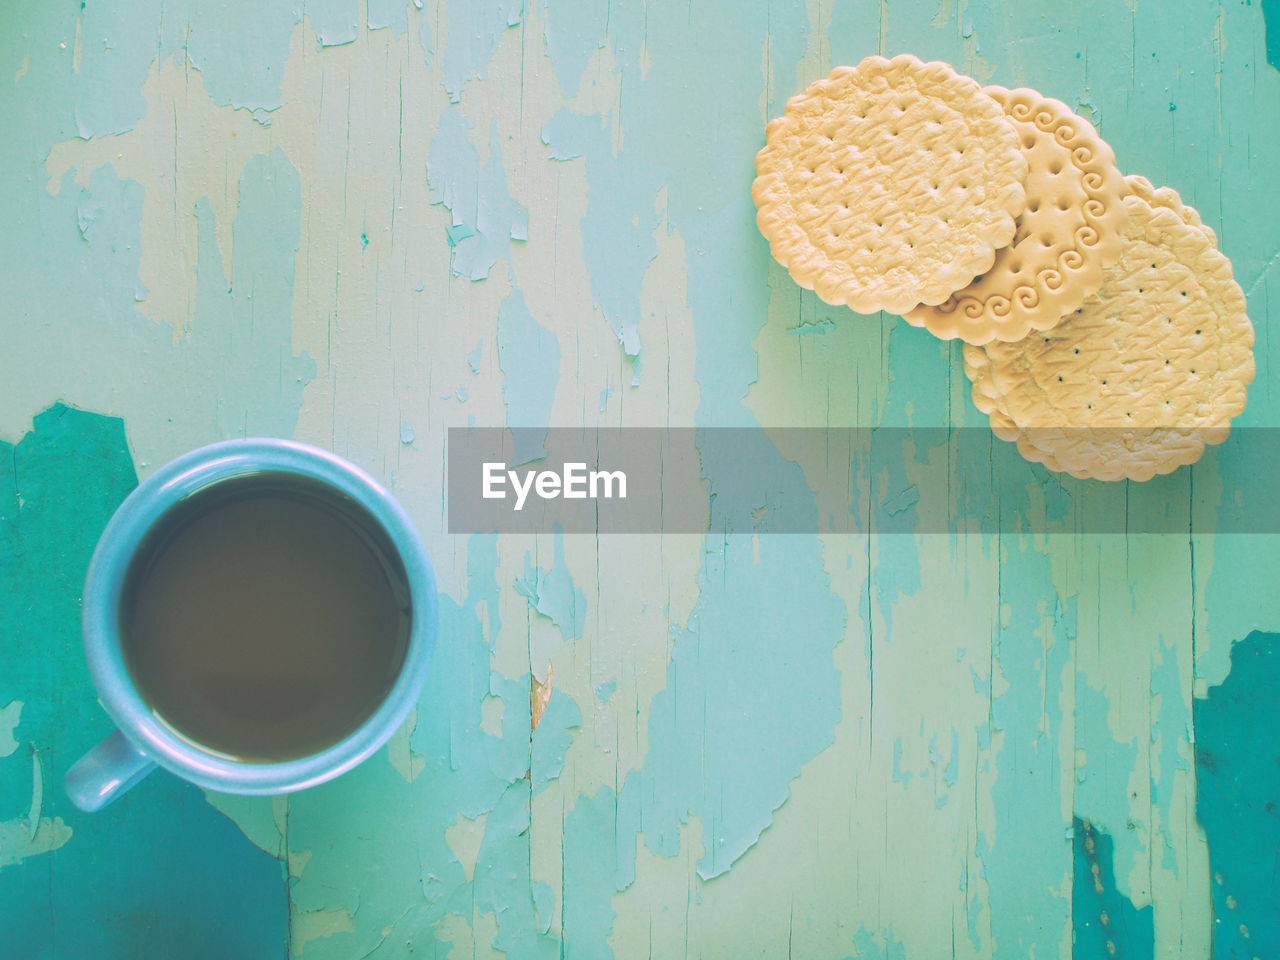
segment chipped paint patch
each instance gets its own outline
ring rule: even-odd
[[[453,273],[477,281],[485,279],[500,258],[508,257],[511,240],[522,241],[528,239],[528,211],[509,195],[496,119],[490,126],[488,160],[481,166],[478,151],[470,139],[471,125],[458,108],[450,106],[440,118],[437,132],[431,142],[427,170],[433,203],[443,204],[451,213],[452,220],[447,230]]]
[[[537,428],[544,430],[549,426],[556,388],[560,375],[561,350],[556,334],[533,317],[520,290],[514,286],[499,310],[497,339],[499,364],[504,375],[502,392],[506,411],[506,425],[513,428]],[[514,435],[515,439],[512,467],[537,459],[545,454],[544,446],[529,429],[522,429]]]
[[[514,587],[539,614],[550,619],[560,630],[565,641],[577,639],[582,636],[587,607],[585,593],[575,585],[566,565],[563,532],[557,527],[554,537],[554,561],[549,570],[533,565],[529,550],[525,554],[525,573],[514,580]]]
[[[339,934],[349,933],[355,930],[354,918],[347,910],[339,908],[304,911],[293,910],[290,921],[290,952],[293,957],[303,956],[309,944],[315,941],[329,938]]]
[[[1212,892],[1214,912],[1213,958],[1280,956],[1280,891],[1275,884],[1276,858],[1280,849],[1280,765],[1275,736],[1280,726],[1280,634],[1255,632],[1232,646],[1230,672],[1221,684],[1210,688],[1206,697],[1194,699],[1195,756],[1198,779],[1196,814],[1205,832],[1213,875]]]
[[[1149,905],[1137,910],[1131,900],[1117,889],[1113,858],[1113,838],[1082,817],[1074,817],[1073,824],[1074,877],[1072,891],[1072,921],[1074,936],[1072,955],[1075,960],[1104,960],[1111,957],[1151,960],[1154,954],[1153,908]]]
[[[19,748],[0,760],[0,900],[4,905],[5,951],[14,956],[53,956],[56,949],[74,956],[177,956],[189,952],[191,928],[207,931],[207,945],[221,956],[248,956],[265,948],[280,956],[285,949],[289,913],[282,863],[248,842],[232,822],[208,805],[201,791],[166,773],[157,772],[100,812],[88,816],[75,809],[59,786],[68,766],[112,729],[90,682],[80,640],[80,594],[91,553],[108,518],[137,482],[122,421],[57,404],[39,415],[17,445],[0,444],[0,673],[0,703],[22,702]],[[276,833],[271,820],[262,825],[266,838]]]
[[[18,742],[13,733],[20,721],[23,702],[19,700],[14,700],[0,709],[0,758],[9,756],[15,752],[18,746]]]

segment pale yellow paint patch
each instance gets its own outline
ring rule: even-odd
[[[323,939],[339,934],[353,932],[355,928],[354,919],[346,909],[302,911],[292,906],[290,921],[290,934],[291,952],[294,957],[302,956],[308,944],[316,940]]]
[[[470,819],[460,812],[455,822],[446,829],[445,836],[446,841],[461,865],[467,881],[471,882],[483,839],[487,822],[487,812],[474,819]]]
[[[72,835],[72,829],[59,817],[42,817],[33,822],[24,817],[0,822],[0,869],[20,863],[27,858],[58,849],[67,843]]]
[[[302,851],[289,850],[287,858],[287,864],[290,877],[295,878],[301,878],[306,868],[312,857],[313,852],[310,848]]]
[[[20,721],[21,712],[24,705],[23,701],[15,699],[0,709],[0,757],[6,757],[12,755],[16,750],[19,744],[13,734]]]
[[[498,930],[496,917],[492,913],[482,914],[475,912],[471,918],[452,913],[444,916],[434,929],[437,940],[452,945],[447,955],[448,960],[508,960],[508,955],[492,946]]]
[[[21,64],[15,73],[13,79],[15,85],[30,71],[30,53],[24,55],[24,56]]]
[[[492,694],[486,694],[481,702],[481,717],[480,730],[494,737],[502,737],[503,733],[502,725],[506,706],[505,701],[499,696]]]
[[[284,843],[284,823],[282,818],[278,819],[275,812],[276,803],[286,798],[251,796],[219,793],[205,790],[205,798],[210,805],[233,821],[249,841],[271,856],[279,859],[285,856]]]

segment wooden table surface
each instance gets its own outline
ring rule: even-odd
[[[1276,496],[1272,327],[1280,303],[1280,4],[1272,0],[992,0],[417,0],[304,0],[292,3],[59,0],[0,9],[0,790],[0,957],[9,958],[780,958],[1280,958],[1280,637],[1280,538],[1246,519]],[[936,526],[901,534],[456,535],[446,532],[444,453],[449,426],[767,427],[763,462],[794,475],[813,509],[820,466],[792,454],[776,428],[986,427],[969,398],[957,348],[899,320],[825,306],[770,259],[748,191],[766,120],[830,67],[901,50],[948,61],[983,82],[1033,86],[1079,110],[1114,147],[1121,169],[1176,188],[1215,231],[1249,300],[1258,370],[1239,429],[1219,452],[1143,490],[1187,529],[1057,533]],[[208,794],[160,772],[96,816],[76,812],[60,789],[67,766],[110,729],[89,682],[79,639],[79,596],[89,555],[110,513],[140,478],[189,448],[243,434],[296,437],[346,456],[390,486],[423,532],[439,578],[441,617],[435,668],[411,722],[359,769],[313,791],[263,800]],[[1014,458],[998,489],[1023,512],[1070,511],[1089,498],[1124,517],[1137,487],[1070,484]],[[952,477],[946,457],[922,449],[887,480],[894,496]],[[712,457],[702,498],[729,482]]]

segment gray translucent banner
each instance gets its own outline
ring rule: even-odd
[[[1210,445],[1199,463],[1144,482],[1083,480],[1031,463],[985,428],[753,428],[449,429],[447,451],[448,530],[453,533],[561,531],[568,534],[678,533],[773,534],[1103,533],[1107,534],[1280,533],[1280,499],[1274,491],[1280,471],[1280,429],[1235,429],[1222,445]],[[1078,432],[1089,443],[1132,439],[1117,431],[1112,438],[1095,430]],[[1063,443],[1064,431],[1055,431],[1052,442]]]

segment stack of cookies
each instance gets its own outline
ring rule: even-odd
[[[1088,122],[1058,101],[1028,89],[985,88],[945,64],[903,55],[839,68],[787,103],[784,115],[769,122],[753,188],[760,229],[795,280],[825,300],[864,313],[888,310],[944,339],[961,339],[974,401],[1000,438],[1014,442],[1025,458],[1080,478],[1145,480],[1199,459],[1207,444],[1222,442],[1254,376],[1253,337],[1244,298],[1213,232],[1172,189],[1119,173],[1112,150]]]

